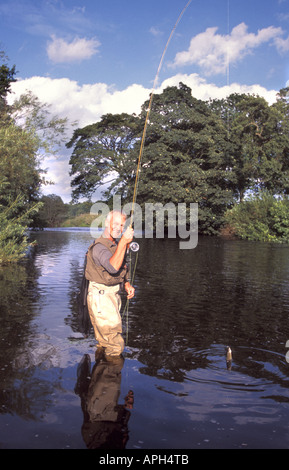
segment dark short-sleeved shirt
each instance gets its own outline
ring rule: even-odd
[[[108,248],[103,245],[100,242],[93,247],[92,253],[93,261],[94,261],[96,265],[100,265],[104,267],[110,274],[115,274],[118,272],[110,263],[110,259],[112,255]]]

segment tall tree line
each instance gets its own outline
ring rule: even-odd
[[[289,112],[288,87],[279,91],[275,103],[269,105],[263,97],[246,94],[232,94],[225,99],[205,101],[194,98],[189,87],[182,83],[177,87],[168,87],[161,93],[153,97],[140,169],[137,201],[140,205],[148,202],[199,203],[199,228],[202,233],[216,233],[225,222],[225,213],[250,192],[257,193],[263,189],[274,195],[287,195],[289,191]],[[121,195],[124,202],[130,202],[133,192],[142,133],[149,104],[146,100],[139,115],[117,114],[105,114],[100,121],[75,131],[67,147],[73,149],[70,160],[74,201],[83,196],[89,198],[106,181],[107,189],[104,197],[109,198],[115,193]]]

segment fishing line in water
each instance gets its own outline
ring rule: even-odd
[[[125,315],[126,321],[126,344],[128,344],[128,321],[129,303],[129,299],[127,299],[126,302],[122,316],[123,319]],[[136,259],[135,259],[133,271],[132,276],[130,280],[130,284],[133,285],[138,258],[138,250],[136,253]],[[130,254],[130,259],[129,263],[130,265],[129,270],[131,273],[131,251]]]
[[[134,188],[130,221],[130,226],[133,226],[134,209],[136,201],[139,179],[140,168],[147,128],[149,117],[151,110],[154,93],[162,66],[165,55],[171,40],[178,25],[185,12],[193,0],[189,0],[184,7],[179,15],[175,24],[170,34],[162,54],[157,71],[154,81],[153,86],[151,93],[144,126],[141,142],[139,154],[137,162],[136,175],[135,181]],[[126,314],[126,341],[128,341],[128,319],[129,299],[127,299],[126,303],[122,317]],[[132,276],[130,280],[131,285],[133,285],[135,274],[138,257],[138,251],[135,252],[137,253],[136,257]],[[131,249],[130,251],[130,268],[131,266]]]

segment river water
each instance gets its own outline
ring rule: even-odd
[[[21,265],[0,268],[0,448],[49,449],[123,448],[130,449],[188,449],[289,448],[289,367],[286,344],[289,339],[288,313],[289,307],[289,246],[264,244],[200,236],[196,249],[182,251],[177,240],[139,239],[140,251],[132,256],[132,266],[137,260],[134,283],[137,293],[123,314],[124,335],[126,343],[123,361],[113,363],[95,362],[95,341],[91,331],[87,337],[81,333],[78,320],[78,298],[85,252],[92,240],[87,230],[50,230],[31,234],[38,244]],[[226,363],[226,348],[229,344],[232,350],[232,366]]]

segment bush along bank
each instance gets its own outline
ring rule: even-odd
[[[252,196],[240,203],[235,205],[232,209],[228,210],[225,215],[226,223],[225,231],[243,239],[254,241],[284,243],[289,243],[289,201],[288,196],[276,197],[264,191],[256,195]]]

